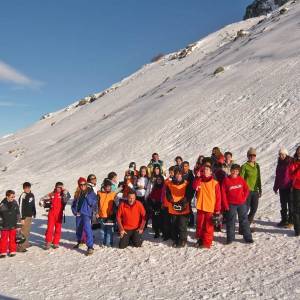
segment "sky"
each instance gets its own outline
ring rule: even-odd
[[[189,43],[194,42],[228,24],[242,20],[247,5],[253,1],[249,0],[147,0],[54,0],[50,1],[30,0],[2,0],[0,7],[0,137],[26,127],[40,119],[43,114],[61,109],[87,95],[104,90],[137,70],[159,53],[170,53],[185,47]]]

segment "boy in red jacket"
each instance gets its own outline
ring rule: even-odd
[[[245,180],[239,175],[240,171],[240,166],[234,163],[231,167],[231,172],[230,176],[225,178],[222,185],[222,197],[223,205],[225,209],[227,222],[226,221],[227,240],[227,244],[230,244],[235,238],[235,225],[236,215],[238,214],[240,229],[242,231],[244,239],[246,243],[253,243],[252,235],[250,229],[250,225],[248,219],[247,212],[248,210],[246,201],[249,194],[249,189],[247,184]]]

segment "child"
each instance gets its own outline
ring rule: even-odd
[[[52,244],[53,248],[56,249],[59,247],[59,242],[61,237],[61,233],[63,218],[63,212],[66,205],[68,201],[71,197],[68,191],[64,189],[63,182],[57,182],[55,186],[54,191],[43,197],[40,201],[40,205],[44,207],[43,203],[50,200],[50,209],[48,215],[48,220],[47,229],[45,235],[45,250],[49,250]]]
[[[0,227],[1,231],[0,248],[0,258],[5,258],[7,254],[7,249],[9,253],[8,256],[12,257],[16,255],[17,246],[16,243],[16,233],[17,223],[20,222],[20,213],[19,207],[17,202],[15,199],[15,192],[9,189],[6,193],[6,198],[1,202],[0,207],[0,216],[2,219],[2,224]]]
[[[160,234],[161,231],[162,233],[162,217],[161,213],[162,205],[162,201],[164,186],[164,180],[163,176],[162,176],[157,177],[157,178],[153,188],[149,196],[148,201],[149,206],[151,211],[152,221],[152,227],[155,233],[154,238],[159,238]]]
[[[196,197],[197,201],[196,205],[197,211],[197,226],[196,235],[198,239],[197,243],[199,247],[206,248],[210,248],[213,240],[214,230],[213,218],[214,214],[219,216],[221,205],[221,193],[219,183],[213,178],[212,173],[212,167],[209,165],[205,165],[203,171],[203,176],[195,178],[193,185],[194,190],[196,190]]]
[[[116,216],[116,210],[117,206],[116,199],[116,193],[111,191],[111,184],[110,180],[106,179],[104,181],[103,188],[104,190],[98,192],[98,220],[101,225],[100,234],[100,246],[104,245],[113,247],[113,235]]]
[[[222,196],[223,204],[226,212],[226,218],[227,244],[231,244],[235,237],[235,226],[236,216],[238,213],[239,224],[240,222],[240,228],[243,234],[246,243],[253,243],[252,235],[250,230],[250,226],[248,221],[247,210],[248,212],[246,201],[249,194],[249,189],[247,184],[243,178],[239,176],[240,170],[240,166],[234,163],[231,167],[231,175],[225,178],[222,185]]]
[[[120,192],[118,190],[118,178],[117,173],[116,173],[112,171],[112,172],[109,173],[107,177],[111,182],[112,186],[111,187],[112,192],[118,192],[116,193]]]
[[[18,202],[21,212],[21,216],[24,223],[22,226],[21,232],[22,232],[26,239],[26,241],[22,244],[18,246],[18,252],[27,252],[27,248],[30,246],[29,243],[29,238],[32,221],[32,218],[35,218],[36,216],[35,198],[33,193],[31,191],[31,185],[28,181],[23,184],[23,192],[20,196]]]

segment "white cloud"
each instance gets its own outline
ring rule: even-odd
[[[39,85],[40,85],[40,83],[28,77],[2,61],[0,61],[0,81],[10,82],[14,83],[18,85],[35,87]]]

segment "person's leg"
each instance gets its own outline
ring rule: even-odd
[[[259,196],[258,192],[251,192],[252,196],[251,194],[250,211],[248,215],[248,219],[251,225],[252,221],[253,222],[256,212],[258,208]]]
[[[192,227],[190,228],[194,227],[195,223],[195,219],[194,214],[192,208],[192,201],[193,200],[189,201],[190,212],[189,219],[188,227]]]
[[[293,217],[294,224],[294,228],[295,234],[296,236],[300,235],[300,190],[294,189],[293,192],[293,199],[294,219]]]
[[[55,225],[55,217],[53,213],[49,212],[48,217],[47,229],[46,230],[45,239],[47,244],[51,244],[53,239],[53,233]]]
[[[63,215],[59,215],[56,217],[55,224],[55,229],[54,233],[53,244],[54,246],[58,246],[60,241],[61,236],[62,224],[63,219]]]
[[[197,217],[196,234],[196,238],[202,240],[203,240],[203,227],[205,218],[204,216],[204,212],[203,212],[199,210],[197,210]]]
[[[132,246],[135,247],[141,247],[142,245],[143,240],[142,239],[142,234],[139,233],[135,230],[134,230],[131,236]]]
[[[171,234],[170,233],[171,224],[170,223],[170,216],[168,210],[168,208],[164,208],[163,211],[163,232],[164,240],[168,240],[169,239]]]
[[[187,234],[188,224],[190,219],[190,215],[182,215],[178,216],[178,221],[179,239],[179,245],[184,246],[186,244],[187,240]]]
[[[104,225],[103,227],[104,233],[104,237],[103,244],[107,246],[111,245],[108,243],[111,242],[107,239],[109,239],[108,236],[108,229],[109,225]]]
[[[105,245],[105,233],[103,221],[101,219],[100,224],[100,228],[99,232],[100,236],[100,244],[99,244],[100,246]]]
[[[177,238],[178,240],[177,233],[177,226],[176,228],[177,219],[176,215],[170,215],[171,232],[171,238],[176,244],[177,242]]]
[[[237,206],[237,208],[239,223],[241,224],[241,228],[243,233],[244,240],[247,242],[251,241],[252,239],[252,235],[250,229],[250,225],[248,219],[247,212],[247,208],[246,204],[242,204],[242,205]]]
[[[106,245],[109,246],[113,247],[113,229],[114,225],[107,225],[106,228],[107,226],[106,230],[107,234]]]
[[[83,229],[83,225],[82,221],[81,216],[76,216],[76,235],[77,243],[80,244],[82,240]]]
[[[16,229],[12,229],[10,230],[9,231],[9,251],[10,255],[15,255],[16,253],[17,248],[16,239]]]
[[[82,215],[83,227],[84,232],[85,230],[86,236],[86,244],[89,249],[93,248],[94,242],[92,227],[91,222],[91,217],[84,215]]]
[[[227,243],[231,243],[235,238],[235,224],[237,211],[237,207],[236,205],[232,205],[230,204],[229,210],[226,215],[227,220],[226,221],[226,229],[227,239]],[[247,216],[247,210],[246,212],[246,218]],[[247,208],[245,204],[246,210]],[[242,226],[241,224],[240,226]],[[247,219],[248,221],[248,218]]]
[[[121,239],[120,237],[119,246],[120,249],[124,249],[128,247],[129,246],[129,242],[132,234],[133,234],[133,232],[128,230],[128,232],[127,230],[125,235],[124,233],[124,235]]]
[[[0,248],[0,255],[7,255],[8,243],[9,235],[9,231],[7,230],[1,230]]]
[[[289,225],[292,225],[293,223],[293,213],[294,209],[293,208],[293,198],[292,193],[290,188],[288,191],[288,221]]]
[[[283,226],[287,223],[288,217],[287,219],[287,215],[288,209],[287,211],[288,201],[288,197],[289,191],[288,191],[285,189],[280,189],[279,192],[281,208],[281,222],[278,224]]]
[[[205,213],[204,227],[203,238],[203,247],[208,248],[210,248],[212,244],[214,232],[214,225],[212,221],[212,219],[213,213]]]
[[[32,221],[32,217],[26,217],[24,221],[24,225],[23,225],[21,230],[24,235],[26,239],[26,240],[23,245],[23,246],[21,247],[26,249],[30,246],[29,242],[29,238],[31,229]]]
[[[155,211],[154,210],[152,217],[152,224],[153,230],[155,234],[155,238],[159,237],[159,231],[160,227],[159,224],[159,220],[161,216],[160,217],[159,212]]]

